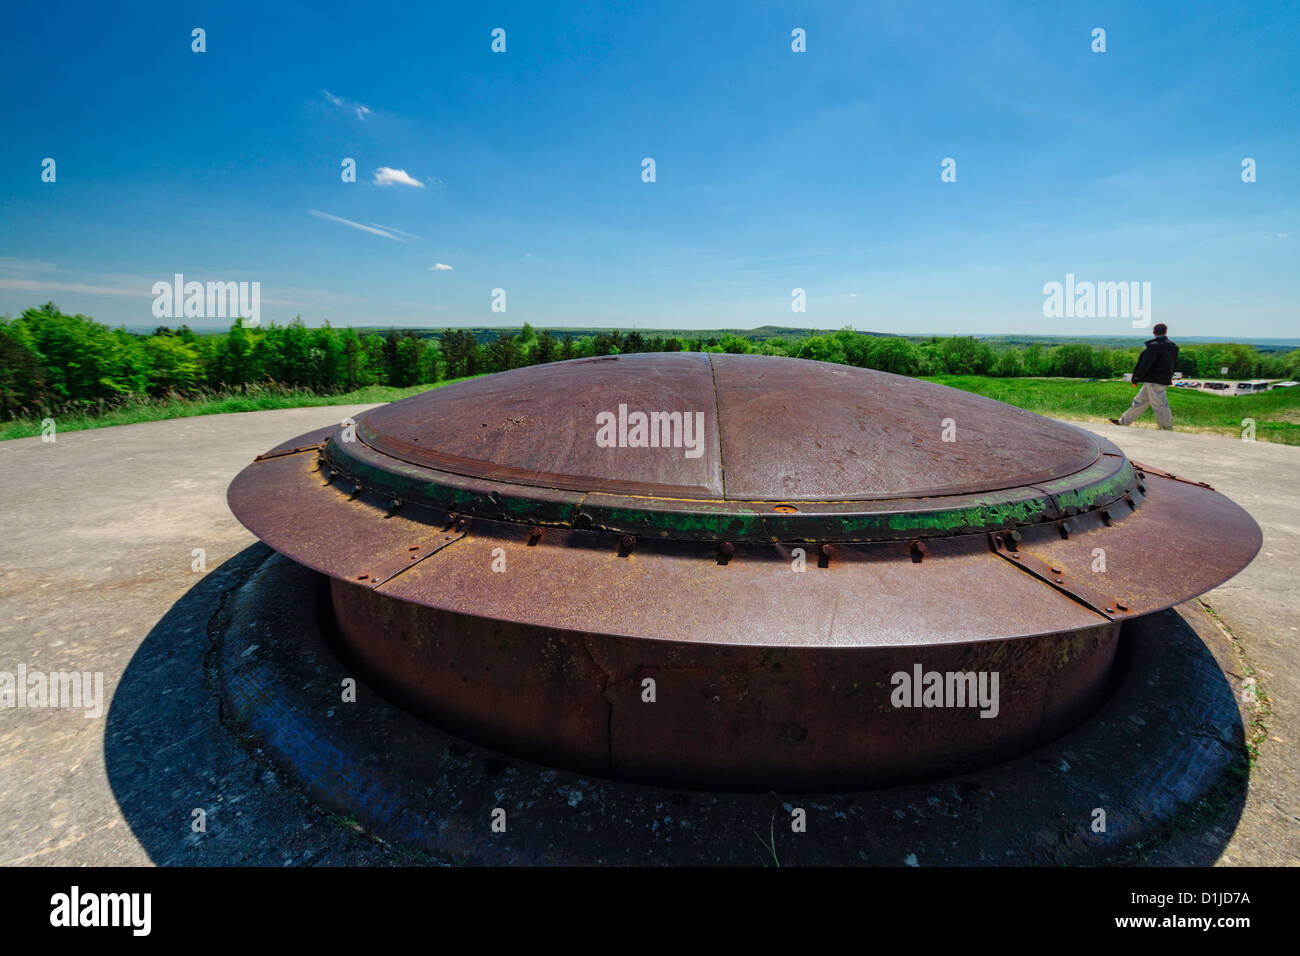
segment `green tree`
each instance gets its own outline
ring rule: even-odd
[[[992,348],[986,343],[979,341],[972,336],[952,336],[940,342],[939,353],[944,369],[948,374],[967,375],[988,375],[993,366],[994,358]]]
[[[501,331],[489,345],[489,370],[494,372],[509,370],[518,367],[520,356],[517,342],[515,336]]]
[[[174,335],[169,333],[164,335],[152,335],[142,341],[141,348],[148,362],[149,391],[154,394],[173,392],[190,392],[202,383],[203,373],[196,350]]]
[[[49,391],[55,400],[87,402],[118,398],[145,391],[148,384],[148,361],[137,341],[138,337],[123,332],[119,334],[83,315],[64,315],[51,301],[38,308],[26,310],[18,321],[24,326],[31,346],[43,356]]]
[[[47,398],[45,359],[34,346],[29,332],[22,323],[0,316],[0,414],[13,415],[21,409],[39,409],[45,405]]]
[[[1024,375],[1025,370],[1020,351],[1012,346],[1006,349],[998,356],[994,367],[993,374],[1000,377],[1019,377]]]
[[[914,376],[919,372],[920,360],[916,347],[909,341],[900,337],[884,337],[872,341],[867,367],[899,375]]]
[[[537,339],[531,354],[532,361],[536,364],[546,364],[555,360],[557,349],[556,341],[549,330],[543,330]]]
[[[1022,364],[1025,376],[1039,376],[1043,374],[1045,366],[1045,354],[1042,346],[1037,343],[1033,343],[1024,349],[1021,355]]]
[[[409,387],[420,383],[422,366],[423,348],[423,341],[415,335],[413,331],[408,330],[399,338],[396,348],[393,370],[392,384],[401,387]]]
[[[818,361],[844,363],[846,358],[842,341],[830,336],[810,336],[801,342],[797,357]]]
[[[1059,376],[1087,378],[1096,377],[1109,377],[1110,367],[1107,357],[1092,346],[1081,343],[1071,343],[1055,347],[1048,355],[1048,374]]]

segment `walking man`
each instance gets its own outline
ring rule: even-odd
[[[1129,409],[1118,419],[1109,419],[1112,424],[1127,426],[1143,414],[1149,406],[1153,410],[1158,426],[1163,430],[1173,430],[1173,418],[1167,399],[1166,390],[1171,385],[1178,358],[1178,347],[1166,337],[1167,327],[1162,323],[1154,326],[1153,331],[1155,337],[1147,341],[1132,375],[1132,383],[1140,389]]]

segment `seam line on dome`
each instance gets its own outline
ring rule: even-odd
[[[716,371],[711,353],[705,353],[709,364],[714,397],[714,415],[715,433],[717,437],[720,487],[721,498],[726,501],[725,474],[725,465],[722,444],[722,434],[720,422],[720,405],[716,377]]]

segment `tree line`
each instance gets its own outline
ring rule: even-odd
[[[574,337],[524,325],[520,332],[503,331],[484,343],[469,331],[451,329],[426,337],[409,330],[361,334],[350,328],[307,328],[301,320],[252,329],[236,323],[225,333],[197,333],[186,327],[159,327],[149,336],[113,329],[83,315],[67,315],[50,302],[15,318],[0,317],[0,412],[7,417],[44,414],[73,407],[115,405],[140,397],[200,397],[272,386],[334,395],[373,385],[405,387],[568,359],[640,352],[679,351],[781,355],[847,364],[910,376],[946,375],[1041,376],[1112,378],[1132,370],[1141,349],[1072,344],[994,347],[971,336],[933,337],[927,340],[868,335],[848,329],[800,338],[753,341],[732,333],[687,338],[618,330]],[[1182,345],[1179,368],[1186,376],[1217,377],[1225,365],[1231,378],[1275,378],[1300,376],[1300,350],[1270,354],[1242,344]]]

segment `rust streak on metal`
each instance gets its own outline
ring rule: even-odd
[[[1204,482],[1200,482],[1185,478],[1148,466],[1142,465],[1136,462],[1132,462],[1134,469],[1140,472],[1144,472],[1149,475],[1153,475],[1189,484],[1210,490],[1214,490],[1212,486]]]
[[[303,452],[318,450],[324,447],[325,441],[317,443],[272,451],[257,456],[253,461],[261,461],[289,455],[299,454]]]

